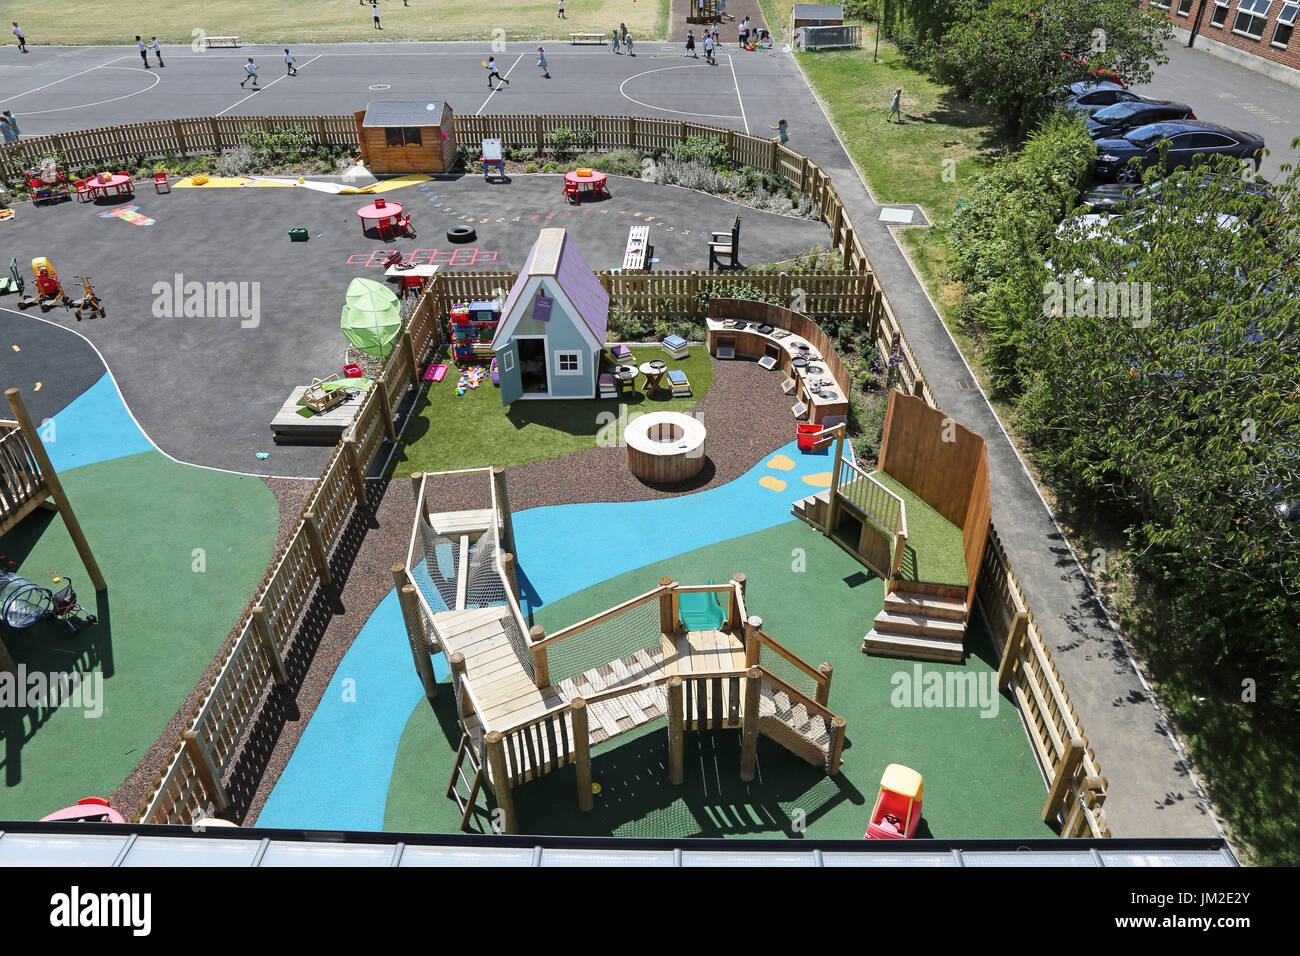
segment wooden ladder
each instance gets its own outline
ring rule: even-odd
[[[476,799],[482,787],[484,771],[474,751],[473,741],[468,734],[463,733],[456,755],[446,795],[455,799],[461,812],[460,829],[467,832],[469,820],[473,813]],[[473,773],[472,780],[467,777],[462,766],[466,760]],[[467,795],[462,797],[460,789],[463,785],[467,790]]]

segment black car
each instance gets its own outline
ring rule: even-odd
[[[1093,139],[1110,138],[1121,136],[1130,129],[1159,122],[1182,120],[1196,120],[1193,110],[1187,105],[1165,100],[1139,101],[1117,103],[1100,109],[1087,118],[1086,126]]]
[[[1131,130],[1119,138],[1104,138],[1097,141],[1098,153],[1096,171],[1099,178],[1128,183],[1140,181],[1143,169],[1161,163],[1162,145],[1167,142],[1167,150],[1164,154],[1164,168],[1169,169],[1193,165],[1198,159],[1225,156],[1252,162],[1259,169],[1265,142],[1258,134],[1198,121],[1179,121],[1152,124]]]
[[[1117,103],[1145,101],[1145,98],[1131,92],[1121,85],[1109,81],[1083,80],[1071,84],[1061,90],[1060,95],[1065,109],[1089,114]]]
[[[1164,198],[1165,183],[1159,182],[1146,186],[1141,186],[1131,183],[1113,183],[1100,185],[1088,190],[1083,196],[1082,203],[1090,212],[1100,214],[1114,212],[1122,203],[1126,209],[1138,209],[1150,203],[1161,203]],[[1273,198],[1267,184],[1260,182],[1234,182],[1230,184],[1223,183],[1221,187],[1241,196],[1257,197],[1261,205],[1271,202]],[[1185,196],[1189,184],[1181,183],[1176,186],[1176,196]],[[1208,188],[1214,181],[1209,177],[1199,181],[1197,188]]]

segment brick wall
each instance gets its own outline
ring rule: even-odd
[[[1196,33],[1208,40],[1215,41],[1291,69],[1300,71],[1300,23],[1296,16],[1300,0],[1141,0],[1142,5],[1165,14],[1175,27]],[[1279,23],[1284,12],[1296,24],[1294,31]]]

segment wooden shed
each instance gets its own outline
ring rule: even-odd
[[[441,173],[449,171],[455,164],[457,148],[453,110],[444,100],[418,101],[371,101],[364,112],[355,112],[355,116],[363,161],[372,173]]]
[[[836,4],[811,4],[795,3],[792,7],[789,34],[792,42],[799,28],[806,26],[844,25],[843,6]]]

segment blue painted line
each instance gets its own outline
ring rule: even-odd
[[[382,830],[390,780],[400,738],[413,710],[423,698],[423,689],[413,666],[397,594],[392,590],[371,615],[339,665],[307,727],[258,818],[257,827]],[[442,654],[434,657],[435,672],[441,681],[449,670]]]
[[[105,375],[52,418],[53,428],[43,423],[39,427],[44,445],[57,472],[154,450],[154,446],[141,431],[125,406],[115,384],[109,375]]]
[[[531,608],[537,608],[634,569],[728,539],[763,530],[794,519],[789,510],[793,502],[821,490],[802,481],[803,476],[831,471],[830,453],[802,453],[793,442],[776,451],[736,480],[703,492],[671,498],[628,503],[607,503],[552,506],[526,510],[513,515],[519,567],[529,583]],[[787,472],[769,468],[766,463],[780,453],[793,460],[795,467]],[[786,488],[778,493],[757,483],[766,475],[786,482]]]

